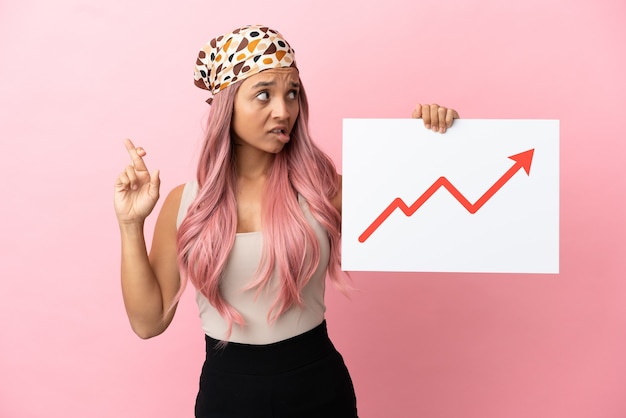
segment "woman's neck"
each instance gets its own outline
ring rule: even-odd
[[[258,179],[264,179],[274,161],[275,155],[270,153],[264,152],[257,149],[251,149],[247,147],[238,146],[236,150],[235,155],[235,164],[237,172],[237,176],[241,179],[251,181]]]

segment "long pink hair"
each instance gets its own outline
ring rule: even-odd
[[[317,237],[305,217],[297,197],[299,193],[306,201],[313,216],[327,230],[330,246],[328,271],[331,281],[341,290],[347,289],[340,271],[340,215],[330,200],[339,192],[339,179],[333,161],[313,143],[308,128],[308,102],[300,79],[299,105],[300,111],[291,134],[291,139],[275,157],[269,172],[262,205],[263,245],[261,263],[249,288],[261,290],[276,271],[280,281],[280,291],[268,315],[268,320],[273,321],[293,306],[302,306],[302,290],[314,273],[320,261],[321,253]],[[234,243],[237,226],[235,157],[231,133],[231,122],[235,99],[240,82],[215,95],[208,123],[206,138],[197,170],[198,193],[178,231],[178,260],[181,277],[181,293],[189,279],[227,321],[229,336],[234,322],[242,326],[246,323],[241,314],[223,299],[219,288],[220,280]]]

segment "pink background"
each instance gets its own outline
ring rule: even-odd
[[[349,301],[331,290],[328,295],[330,332],[353,374],[361,417],[626,418],[626,234],[624,111],[626,107],[626,6],[623,0],[527,0],[514,2],[449,0],[364,2],[352,1],[238,1],[236,6],[223,2],[175,1],[2,0],[0,7],[0,194],[2,198],[0,236],[0,417],[191,417],[204,346],[191,291],[187,293],[171,328],[159,338],[143,342],[131,332],[123,308],[118,277],[119,237],[112,205],[113,180],[127,162],[122,139],[128,136],[148,150],[148,165],[162,170],[163,193],[192,177],[207,110],[204,93],[192,85],[192,67],[198,47],[215,35],[245,23],[263,22],[279,29],[293,44],[310,97],[314,137],[340,163],[342,117],[408,117],[415,102],[435,102],[456,108],[465,118],[548,118],[561,120],[561,275],[405,274],[352,274],[358,289]]]

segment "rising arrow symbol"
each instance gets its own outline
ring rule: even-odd
[[[410,207],[399,197],[393,200],[389,205],[359,237],[358,240],[362,243],[366,241],[373,233],[396,209],[400,209],[406,216],[411,216],[441,187],[446,188],[471,214],[475,213],[522,168],[529,175],[534,152],[534,148],[530,150],[507,157],[515,161],[514,165],[499,179],[473,204],[445,177],[441,177],[434,182]]]

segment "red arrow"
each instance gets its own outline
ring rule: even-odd
[[[394,199],[391,203],[358,238],[359,242],[364,243],[373,233],[396,209],[400,209],[406,216],[411,216],[441,187],[445,188],[472,214],[476,213],[501,187],[513,177],[520,168],[524,169],[529,176],[534,152],[534,148],[530,150],[507,157],[515,161],[514,165],[499,179],[473,204],[467,200],[457,188],[445,177],[441,177],[434,182],[410,207],[400,198]]]

